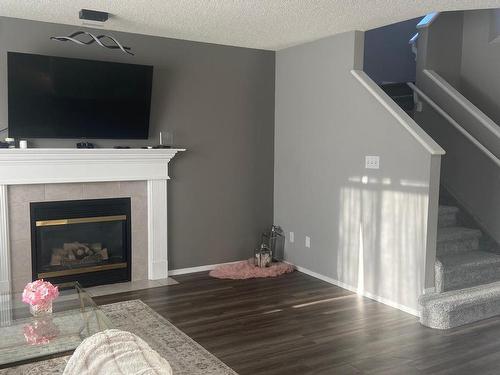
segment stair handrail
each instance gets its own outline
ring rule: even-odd
[[[444,149],[438,144],[402,109],[363,71],[359,70],[351,70],[351,73],[367,90],[413,137],[432,155],[444,155],[445,153]]]
[[[419,33],[418,32],[414,34],[409,40],[409,44],[413,46],[414,45],[416,45],[416,43],[419,37]]]
[[[418,54],[417,45],[417,41],[419,37],[419,33],[417,31],[417,33],[413,35],[411,39],[409,40],[409,44],[412,52],[415,56],[415,61],[417,58],[417,52]]]
[[[469,113],[491,132],[500,140],[500,127],[489,117],[457,90],[435,71],[430,69],[424,69],[423,71],[425,75],[429,78],[438,86],[457,102],[463,108]]]
[[[444,118],[452,125],[463,135],[470,141],[478,148],[490,159],[500,168],[500,159],[498,158],[481,143],[466,130],[445,111],[421,90],[417,86],[411,82],[407,82],[407,84],[418,96],[424,100]]]
[[[438,17],[439,16],[439,12],[432,12],[434,13],[430,13],[423,17],[416,27],[418,29],[426,28],[430,26]]]

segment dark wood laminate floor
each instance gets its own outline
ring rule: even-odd
[[[142,300],[231,367],[241,375],[308,374],[476,374],[500,374],[500,318],[495,318],[447,331],[438,331],[422,327],[415,317],[301,273],[297,272],[274,279],[260,279],[241,281],[211,279],[206,272],[175,277],[181,284],[95,298],[101,304],[131,299]]]

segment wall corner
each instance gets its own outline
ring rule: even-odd
[[[365,32],[363,31],[354,31],[354,38],[353,69],[363,71],[364,63],[364,52]]]

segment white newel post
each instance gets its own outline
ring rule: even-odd
[[[151,280],[168,278],[168,245],[167,222],[167,180],[148,180],[147,184],[148,204],[148,277]]]

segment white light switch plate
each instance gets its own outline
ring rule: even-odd
[[[307,236],[305,238],[305,246],[306,248],[310,248],[311,246],[310,241],[311,243],[310,238],[311,237]]]
[[[294,232],[290,232],[289,235],[289,241],[290,243],[294,243]]]
[[[365,156],[365,168],[368,169],[379,169],[380,160],[379,156]]]

